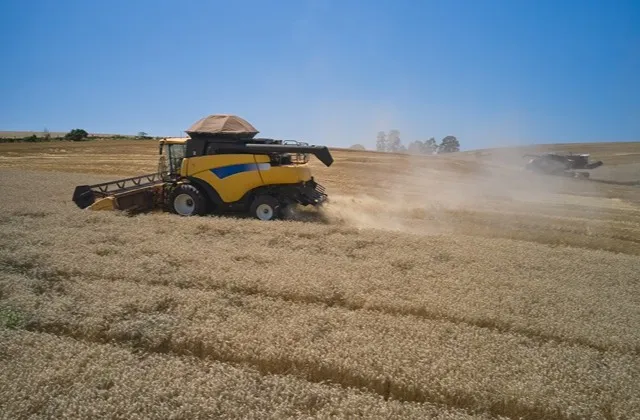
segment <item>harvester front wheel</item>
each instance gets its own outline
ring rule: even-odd
[[[172,212],[184,216],[191,216],[204,214],[206,210],[206,200],[202,193],[194,185],[188,184],[180,184],[172,191],[169,200]]]
[[[280,210],[281,206],[280,202],[274,197],[267,195],[260,195],[255,198],[250,207],[250,214],[260,220],[268,221],[277,219],[280,214]]]

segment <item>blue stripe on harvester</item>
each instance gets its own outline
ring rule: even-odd
[[[219,178],[222,179],[239,173],[258,170],[258,169],[263,170],[269,169],[270,165],[268,163],[264,164],[248,163],[243,164],[238,164],[220,167],[211,169],[211,172]]]

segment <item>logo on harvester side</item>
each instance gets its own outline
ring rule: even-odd
[[[268,163],[245,163],[241,164],[238,164],[220,167],[211,169],[211,172],[216,176],[221,179],[240,173],[259,170],[268,170],[272,166]]]

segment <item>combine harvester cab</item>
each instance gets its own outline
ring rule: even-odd
[[[243,212],[262,220],[272,220],[281,216],[290,205],[319,206],[327,200],[326,190],[314,180],[308,165],[309,155],[313,155],[328,167],[334,162],[330,152],[326,146],[311,146],[302,142],[255,138],[257,130],[242,118],[229,115],[212,115],[197,121],[187,132],[189,138],[167,138],[159,141],[159,172],[95,185],[83,185],[76,187],[72,200],[81,208],[96,210],[111,210],[144,211],[159,207],[183,216],[202,215],[210,213]]]
[[[556,153],[545,153],[547,154],[535,155],[527,154],[523,156],[530,159],[524,169],[534,172],[543,174],[581,178],[590,178],[590,173],[585,171],[591,170],[599,167],[603,165],[602,161],[589,162],[590,154],[574,154],[570,153],[565,155]]]

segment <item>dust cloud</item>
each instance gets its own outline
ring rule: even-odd
[[[385,188],[365,194],[330,194],[329,202],[321,209],[322,219],[329,223],[341,224],[361,229],[378,229],[413,233],[425,235],[464,230],[463,224],[484,223],[485,219],[500,220],[507,224],[515,219],[522,221],[525,216],[574,217],[577,207],[583,217],[595,217],[598,211],[617,205],[615,201],[602,195],[594,183],[583,180],[534,174],[524,170],[525,161],[520,153],[506,151],[498,155],[464,155],[459,158],[440,156],[424,159],[407,155],[402,171],[387,175]]]

